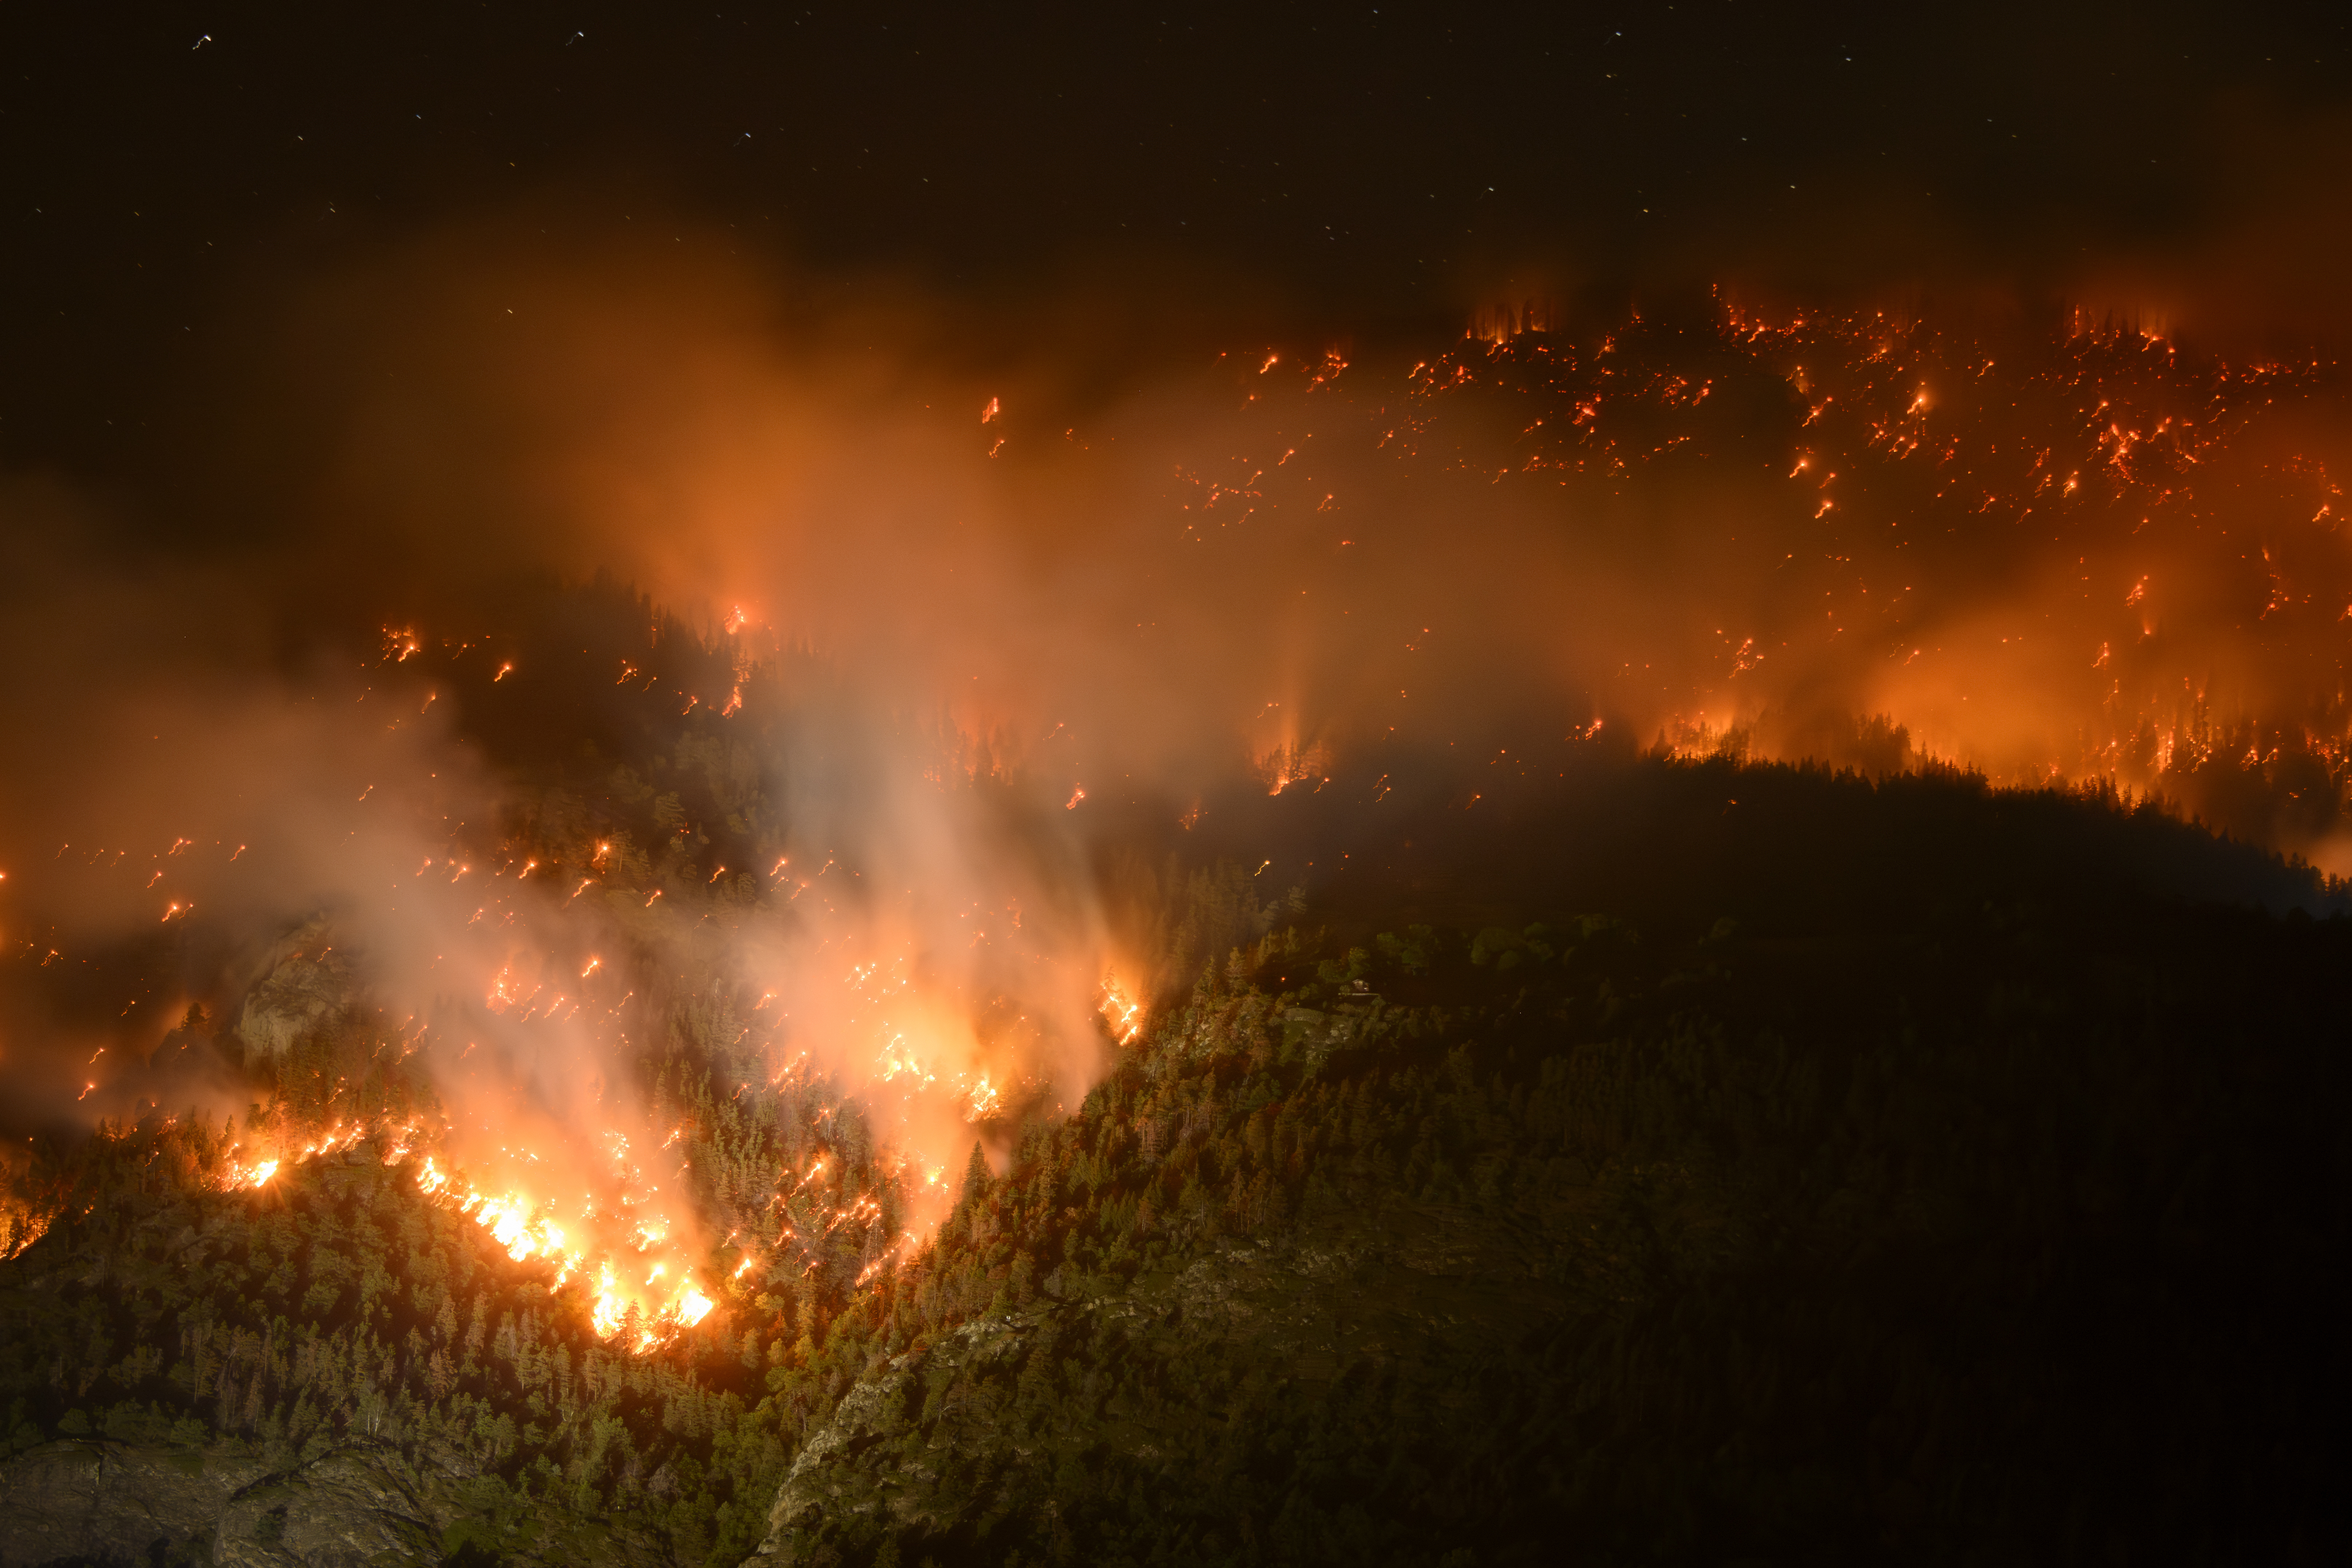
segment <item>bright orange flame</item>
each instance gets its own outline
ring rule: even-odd
[[[1104,980],[1098,1009],[1114,1038],[1121,1045],[1132,1045],[1142,1033],[1145,1013],[1141,1004],[1131,998],[1115,976]]]
[[[472,1217],[518,1264],[536,1260],[554,1268],[553,1289],[562,1290],[574,1274],[586,1275],[593,1267],[596,1282],[589,1296],[590,1317],[599,1333],[611,1339],[634,1321],[636,1332],[627,1348],[635,1353],[656,1348],[708,1315],[715,1302],[697,1285],[690,1264],[677,1255],[653,1258],[640,1287],[631,1288],[616,1274],[613,1251],[583,1238],[580,1230],[595,1230],[596,1209],[583,1201],[579,1228],[561,1221],[555,1203],[537,1201],[520,1191],[478,1192],[428,1152],[417,1160],[417,1190]],[[289,1154],[247,1164],[231,1157],[223,1184],[232,1189],[257,1189],[269,1184],[289,1159],[297,1162],[349,1150],[373,1133],[385,1139],[384,1164],[396,1165],[408,1155],[420,1130],[417,1126],[337,1121]],[[656,1221],[636,1226],[625,1247],[642,1259],[665,1244],[667,1226]],[[614,1133],[611,1141],[616,1161],[625,1153],[626,1140]],[[748,1254],[740,1274],[754,1261]]]

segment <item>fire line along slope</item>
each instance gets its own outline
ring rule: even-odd
[[[772,810],[685,718],[627,752],[542,761],[508,848],[604,890],[667,970],[614,1061],[671,1143],[676,1194],[707,1238],[659,1244],[708,1285],[700,1316],[602,1321],[595,1280],[436,1156],[447,1107],[405,1020],[358,990],[252,1057],[202,1017],[244,1018],[295,952],[260,961],[181,1031],[250,1095],[237,1115],[150,1113],[11,1158],[0,1288],[0,1560],[610,1563],[1553,1561],[1564,1532],[1607,1563],[1879,1554],[2037,1559],[2071,1531],[2124,1552],[2317,1555],[2344,1538],[2331,1468],[2344,1201],[2346,899],[2314,872],[2106,794],[2003,790],[1948,771],[1885,776],[1597,750],[1463,793],[1444,764],[1401,754],[1332,764],[1325,789],[1208,791],[1192,825],[1105,828],[1097,893],[1163,977],[1083,1096],[1009,1101],[967,1121],[948,1172],[905,1160],[875,1085],[745,1056],[766,1016],[711,934],[779,898],[709,873],[734,847],[665,826],[666,799],[703,812],[722,784],[750,839]]]

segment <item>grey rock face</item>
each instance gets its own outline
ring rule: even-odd
[[[215,1568],[383,1568],[440,1562],[439,1536],[425,1502],[393,1467],[349,1450],[333,1453],[289,1475],[267,1477],[231,1498],[217,1521],[213,1559]]]
[[[230,1497],[262,1472],[259,1461],[212,1457],[199,1450],[142,1448],[100,1441],[62,1440],[39,1446],[0,1464],[0,1568],[25,1568],[68,1556],[143,1564],[157,1542],[180,1549],[194,1547],[195,1559],[202,1562]]]
[[[248,1060],[282,1058],[303,1036],[320,1026],[344,1006],[351,995],[351,975],[341,957],[327,945],[324,921],[313,921],[282,941],[273,952],[265,974],[249,992],[236,1027]]]
[[[0,1568],[27,1568],[68,1558],[141,1568],[160,1560],[228,1568],[425,1568],[446,1560],[445,1533],[458,1521],[479,1516],[464,1494],[467,1478],[454,1470],[415,1467],[390,1447],[342,1447],[287,1470],[275,1471],[239,1444],[198,1448],[140,1447],[92,1439],[51,1441],[0,1463]],[[614,1531],[596,1519],[540,1516],[499,1542],[499,1554],[512,1563],[572,1568],[636,1568],[663,1559],[654,1543]]]

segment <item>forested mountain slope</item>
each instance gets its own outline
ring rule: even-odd
[[[2345,968],[2352,926],[2168,908],[2101,927],[2021,928],[1986,915],[1832,940],[1653,943],[1604,919],[1468,932],[1397,931],[1321,959],[1284,932],[1214,976],[1069,1123],[1035,1131],[1003,1180],[981,1172],[934,1253],[893,1280],[875,1308],[919,1325],[908,1347],[861,1383],[795,1460],[764,1549],[787,1562],[1381,1562],[2312,1559],[2342,1535],[2333,1408],[2345,1389]]]
[[[1978,783],[1635,759],[1559,789],[1430,804],[1395,826],[1306,817],[1287,796],[1148,879],[1175,990],[1080,1107],[1014,1128],[1003,1175],[976,1155],[951,1217],[897,1268],[874,1268],[872,1236],[823,1216],[900,1201],[873,1133],[833,1085],[739,1072],[732,999],[682,973],[640,1067],[649,1100],[681,1127],[707,1204],[785,1205],[817,1247],[728,1282],[709,1318],[651,1354],[624,1354],[567,1294],[363,1142],[238,1188],[223,1165],[255,1121],[159,1120],[51,1146],[13,1170],[13,1213],[47,1229],[0,1266],[0,1562],[736,1563],[1134,1562],[2327,1561],[2346,1543],[2339,1468],[2352,1163],[2344,1114],[2352,924],[2311,876],[2113,800],[1988,791]],[[255,1075],[260,1118],[324,1116],[320,1083],[387,1115],[430,1108],[372,1014],[354,1005]],[[1251,875],[1256,833],[1304,861],[1346,842],[1351,867],[1290,899]]]

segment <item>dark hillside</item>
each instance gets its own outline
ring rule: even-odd
[[[1203,984],[1069,1124],[1037,1130],[1003,1181],[980,1173],[937,1248],[872,1305],[898,1355],[860,1386],[795,1463],[769,1543],[792,1562],[1555,1562],[1740,1561],[2325,1561],[2343,1541],[2334,1408],[2347,1388],[2346,1296],[2333,1261],[2347,1238],[2352,1155],[2342,1131],[2347,923],[2145,904],[2095,921],[1925,909],[1883,933],[1654,942],[1606,919],[1453,932],[1409,928],[1346,952],[1281,931]]]
[[[537,1265],[517,1263],[367,1143],[289,1167],[267,1191],[224,1190],[227,1144],[257,1124],[164,1119],[39,1147],[12,1169],[11,1224],[48,1228],[0,1267],[0,1400],[7,1404],[0,1561],[336,1561],[357,1542],[386,1562],[735,1563],[762,1546],[793,1563],[1556,1562],[1810,1561],[2331,1561],[2345,1543],[2336,1414],[2352,1382],[2337,1258],[2352,1227],[2352,1148],[2344,1133],[2352,921],[2311,874],[2110,799],[1988,790],[1976,781],[1592,756],[1496,789],[1290,792],[1213,800],[1193,833],[1105,852],[1179,986],[1117,1068],[1067,1119],[990,1130],[1018,1142],[1004,1176],[975,1158],[952,1219],[901,1268],[870,1269],[877,1235],[826,1217],[901,1201],[871,1137],[830,1085],[787,1079],[740,1090],[731,1001],[699,970],[677,975],[640,1070],[718,1215],[774,1203],[818,1247],[736,1278],[703,1324],[649,1355],[621,1354]],[[261,1118],[328,1114],[314,1084],[417,1106],[362,1007],[251,1076]],[[648,864],[686,919],[743,897]],[[580,797],[551,783],[534,831],[562,858]]]

